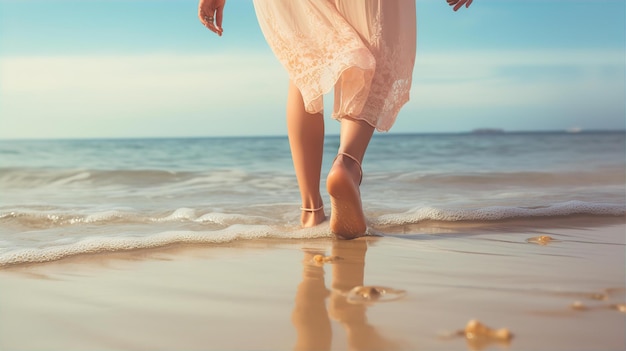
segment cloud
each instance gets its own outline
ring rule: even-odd
[[[457,108],[490,107],[526,107],[591,104],[604,106],[623,104],[625,63],[623,51],[612,50],[599,52],[576,50],[567,51],[490,51],[451,53],[443,53],[418,55],[414,76],[413,95],[420,105],[427,107],[453,107]]]
[[[266,53],[241,52],[229,54],[182,55],[159,54],[108,56],[50,56],[0,57],[0,138],[23,137],[78,137],[255,134],[276,134],[284,130],[284,104],[288,77],[274,57]],[[601,108],[622,111],[624,102],[624,51],[495,51],[418,53],[411,102],[407,109],[436,109],[443,112],[479,108],[505,112],[510,108],[558,111]]]
[[[0,72],[1,78],[0,97],[3,101],[0,137],[36,133],[31,127],[35,123],[55,136],[68,134],[91,135],[100,132],[89,127],[98,125],[113,132],[137,126],[136,132],[142,133],[140,127],[151,121],[176,119],[180,133],[194,134],[194,124],[214,121],[211,130],[217,133],[228,133],[228,128],[234,132],[242,125],[237,124],[237,116],[244,114],[251,115],[254,110],[275,102],[284,99],[287,79],[286,74],[272,56],[247,53],[243,55],[190,55],[76,56],[39,57],[13,57],[0,59]],[[159,130],[153,126],[147,126],[155,133],[167,134],[172,129]],[[225,118],[233,119],[230,127]],[[277,89],[276,83],[284,85]]]
[[[165,55],[139,55],[135,56],[108,56],[22,57],[0,59],[0,70],[2,74],[1,91],[3,95],[23,95],[35,99],[51,95],[63,99],[71,97],[79,103],[83,101],[97,105],[111,105],[111,102],[126,103],[148,108],[169,103],[191,102],[197,105],[200,101],[213,100],[220,103],[236,102],[236,92],[257,90],[256,93],[263,95],[268,92],[267,87],[275,80],[276,76],[284,76],[282,69],[271,57],[248,55],[244,58],[232,55],[207,55],[187,56]]]

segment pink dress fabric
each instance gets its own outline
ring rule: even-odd
[[[408,101],[415,59],[416,39],[416,13],[414,0],[253,0],[259,24],[270,47],[302,94],[307,113],[323,113],[323,95],[334,89],[334,100],[333,119],[348,117],[365,121],[380,131],[388,131],[392,126],[401,107]]]

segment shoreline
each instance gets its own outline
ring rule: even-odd
[[[177,245],[165,248],[77,256],[53,262],[0,268],[0,348],[15,350],[68,350],[171,349],[204,350],[295,349],[425,349],[434,350],[467,349],[475,350],[500,349],[523,350],[624,349],[625,314],[614,307],[626,303],[624,218],[618,223],[580,227],[586,220],[572,221],[509,223],[497,226],[437,234],[418,232],[340,241],[327,238],[294,240],[265,239],[216,245]],[[456,333],[474,318],[494,329],[507,328],[514,335],[510,341],[482,338],[473,341]],[[373,286],[406,293],[398,299],[382,302],[383,298],[351,303],[346,293],[356,286]],[[542,234],[556,239],[543,245],[527,240]],[[330,257],[329,262],[316,262],[315,255]]]
[[[447,234],[470,235],[504,231],[514,234],[527,232],[540,234],[549,229],[568,228],[598,228],[615,225],[626,224],[626,216],[601,215],[567,215],[563,216],[537,217],[523,217],[489,221],[447,221],[427,220],[412,224],[383,226],[372,224],[368,226],[368,237],[396,237],[401,238],[405,235],[412,238],[416,238],[425,235]],[[321,233],[329,233],[328,220],[317,227],[305,229],[295,230],[301,232],[305,237],[299,238],[271,238],[237,239],[221,242],[177,242],[154,246],[125,249],[103,250],[66,255],[58,258],[48,258],[34,261],[0,264],[0,272],[17,267],[34,266],[72,260],[94,259],[124,257],[136,255],[140,257],[155,253],[183,250],[189,248],[243,246],[267,245],[284,243],[291,244],[311,240],[333,240],[331,234],[324,235]],[[312,233],[314,237],[306,237]]]

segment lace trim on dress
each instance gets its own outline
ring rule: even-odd
[[[387,131],[393,124],[400,109],[408,100],[415,55],[415,35],[414,2],[409,0],[396,1],[382,0],[349,0],[340,7],[354,7],[361,11],[360,5],[373,12],[372,18],[366,18],[368,28],[360,33],[341,15],[333,0],[253,0],[260,26],[270,47],[289,74],[291,80],[301,91],[307,113],[318,113],[323,111],[323,95],[335,88],[335,101],[332,118],[340,119],[346,117],[363,120],[381,131]],[[413,16],[407,15],[406,11],[413,11]],[[401,30],[389,31],[394,26]],[[393,21],[409,22],[398,24]]]

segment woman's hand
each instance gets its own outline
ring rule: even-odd
[[[456,11],[464,5],[465,5],[467,9],[471,4],[472,4],[473,0],[447,0],[447,1],[450,6],[454,6],[453,10]]]
[[[201,22],[210,30],[220,36],[221,36],[223,32],[222,23],[223,15],[223,11],[225,4],[225,0],[199,0],[198,11],[198,16]]]

